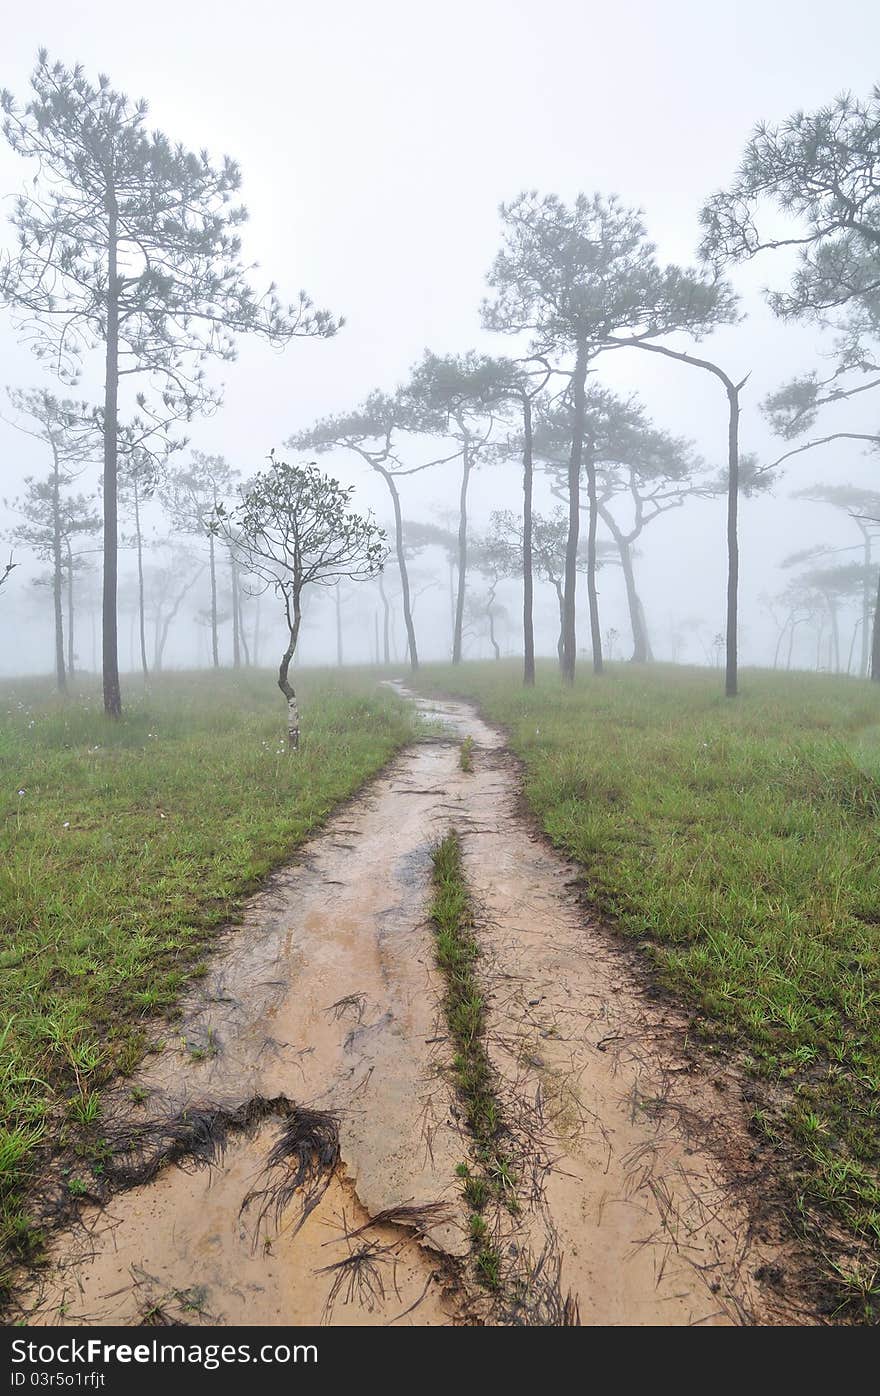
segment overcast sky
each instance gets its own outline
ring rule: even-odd
[[[290,433],[319,415],[352,406],[374,386],[393,388],[426,346],[445,353],[480,345],[504,352],[504,341],[480,333],[478,308],[498,239],[497,204],[530,186],[569,199],[579,191],[613,193],[641,208],[663,259],[693,259],[701,201],[731,176],[752,125],[825,102],[845,88],[865,96],[880,75],[880,6],[865,0],[746,0],[715,7],[693,0],[527,3],[523,0],[339,1],[331,5],[152,0],[144,7],[45,0],[38,6],[6,5],[0,81],[22,99],[38,46],[150,102],[150,121],[184,144],[234,156],[242,166],[250,222],[244,231],[246,254],[261,263],[258,276],[293,294],[301,287],[348,322],[332,343],[298,342],[281,355],[257,344],[243,345],[237,363],[224,366],[225,404],[219,416],[192,424],[192,443],[250,471]],[[698,506],[658,525],[640,563],[649,616],[660,631],[669,617],[715,613],[721,627],[723,505]],[[780,379],[815,363],[816,333],[775,323],[761,304],[760,287],[781,279],[785,268],[770,259],[735,276],[751,318],[711,340],[712,354],[738,375],[751,371],[742,444],[766,457],[779,451],[757,414],[757,403]],[[790,503],[788,492],[819,477],[871,480],[878,467],[854,450],[800,464],[779,485],[776,500],[746,505],[744,512],[744,598],[784,583],[773,567],[785,550],[827,536],[847,541],[847,525],[812,505]],[[725,439],[724,398],[709,378],[634,355],[616,355],[600,373],[610,385],[640,391],[659,425],[693,437],[709,459],[719,458]],[[0,383],[23,386],[43,381],[43,371],[17,342],[8,315],[0,311]],[[1,494],[10,495],[41,462],[31,444],[0,423]],[[452,480],[420,478],[404,499],[413,517],[454,492]],[[506,490],[516,505],[518,480],[514,471],[476,482],[476,512],[497,506]],[[0,150],[0,212],[21,186],[27,168],[4,145]],[[745,619],[746,653],[760,659],[767,638],[752,609]],[[4,671],[10,669],[8,614],[2,621]],[[341,459],[338,473],[361,482],[357,467]],[[383,498],[366,486],[362,498],[381,507]]]

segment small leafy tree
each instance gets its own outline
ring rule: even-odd
[[[369,516],[358,515],[350,507],[354,490],[321,473],[314,465],[295,466],[276,458],[273,452],[267,468],[256,475],[243,492],[241,503],[229,512],[221,502],[215,511],[214,529],[228,540],[233,540],[250,573],[281,598],[289,637],[278,671],[278,685],[288,704],[288,749],[295,752],[299,747],[300,725],[296,692],[288,677],[302,622],[304,593],[311,587],[376,576],[388,557],[384,533]]]
[[[150,384],[154,398],[138,393],[142,440],[218,402],[205,380],[203,365],[208,358],[233,359],[238,334],[256,334],[279,346],[298,336],[332,336],[339,324],[326,311],[315,310],[303,292],[293,306],[283,307],[272,286],[262,297],[253,292],[242,256],[239,230],[247,214],[234,200],[241,183],[239,167],[227,157],[215,166],[205,151],[195,154],[146,127],[147,105],[114,90],[103,74],[93,86],[80,67],[66,68],[40,51],[31,79],[32,97],[22,109],[5,90],[0,97],[6,138],[15,152],[38,166],[34,184],[17,201],[11,218],[18,234],[18,251],[0,265],[0,300],[11,306],[37,353],[50,358],[59,376],[74,376],[84,352],[99,347],[104,357],[103,442],[104,587],[103,652],[104,708],[109,717],[121,715],[117,626],[119,387],[133,375]]]

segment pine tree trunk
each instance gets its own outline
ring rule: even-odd
[[[466,587],[467,559],[467,497],[469,478],[471,467],[469,447],[465,444],[462,454],[462,478],[460,492],[460,502],[458,540],[458,582],[456,598],[452,660],[453,664],[460,664],[462,657],[462,643],[463,621]]]
[[[385,481],[391,497],[394,516],[395,532],[395,548],[401,584],[401,598],[408,645],[410,667],[413,674],[417,673],[419,668],[419,660],[412,608],[410,587],[405,552],[402,517],[399,495],[393,476],[378,463],[374,463],[376,469]],[[383,589],[382,594],[385,607],[385,638],[384,642],[385,662],[389,663],[388,652],[388,605]]]
[[[103,588],[102,661],[104,713],[117,720],[122,712],[118,654],[118,514],[117,491],[118,441],[119,321],[117,255],[117,211],[115,194],[108,190],[108,275],[104,406],[103,497]]]
[[[523,620],[524,654],[523,681],[525,687],[535,686],[535,666],[533,600],[534,585],[533,578],[533,441],[531,399],[523,393],[523,439],[524,443],[523,458]]]
[[[619,553],[625,585],[625,589],[633,642],[632,663],[643,663],[651,661],[653,657],[646,626],[643,607],[636,588],[632,552],[632,539],[621,533],[606,510],[600,510],[604,520],[608,524]]]
[[[574,683],[576,660],[576,601],[577,563],[580,521],[580,486],[586,411],[585,387],[588,368],[586,344],[579,344],[572,379],[573,405],[572,442],[568,470],[569,525],[567,538],[563,592],[563,649],[562,672],[564,681],[569,684]]]

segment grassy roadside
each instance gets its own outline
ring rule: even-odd
[[[302,675],[303,731],[301,752],[292,760],[284,752],[284,709],[270,673],[170,675],[152,682],[147,692],[130,680],[124,719],[117,725],[104,721],[97,686],[87,686],[65,703],[40,697],[41,685],[16,680],[0,688],[0,1243],[22,1251],[34,1242],[23,1201],[40,1142],[55,1136],[66,1120],[86,1124],[100,1117],[100,1089],[114,1072],[131,1070],[143,1051],[147,1019],[170,1008],[220,925],[234,914],[237,900],[297,847],[330,811],[377,770],[413,733],[411,713],[399,699],[366,675]]]
[[[508,728],[513,749],[525,763],[525,797],[552,839],[583,866],[585,893],[596,907],[641,944],[667,986],[696,1007],[702,1028],[717,1044],[736,1044],[754,1074],[775,1085],[752,1124],[778,1147],[802,1219],[822,1248],[822,1217],[830,1212],[877,1257],[880,1239],[880,693],[864,683],[826,676],[745,673],[741,698],[730,704],[720,696],[718,675],[708,671],[618,666],[599,681],[584,675],[571,693],[562,691],[552,665],[542,668],[536,690],[522,691],[512,664],[428,667],[420,686],[477,698],[488,716]],[[866,1313],[880,1308],[877,1262],[866,1255],[860,1264],[845,1263],[839,1280]]]

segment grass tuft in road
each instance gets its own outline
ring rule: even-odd
[[[463,869],[460,836],[451,829],[433,853],[433,897],[430,914],[434,923],[436,961],[446,980],[444,1010],[455,1053],[453,1061],[455,1081],[474,1143],[476,1169],[463,1162],[457,1169],[470,1212],[470,1235],[478,1278],[490,1289],[499,1288],[501,1258],[482,1213],[493,1198],[516,1212],[516,1184],[510,1161],[502,1146],[503,1131],[494,1072],[485,1045],[485,1003],[475,972],[480,952],[475,935],[473,913]]]

